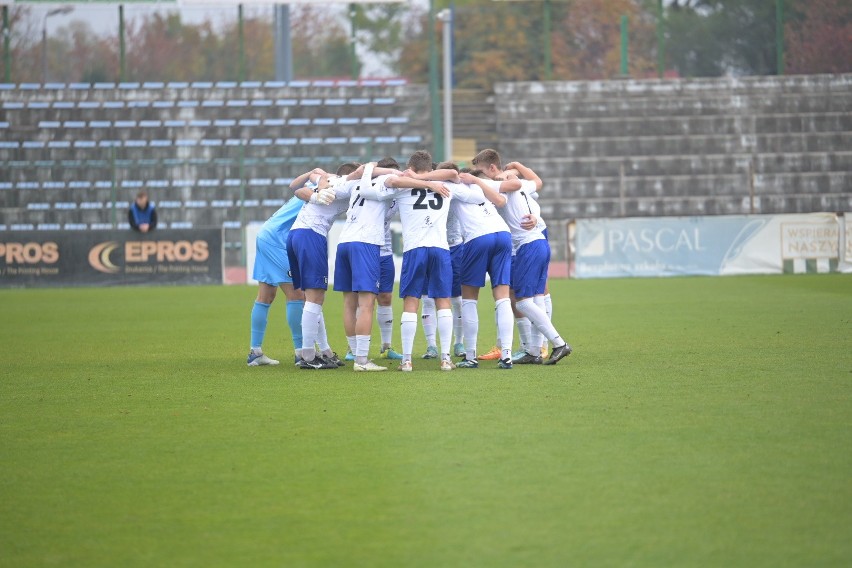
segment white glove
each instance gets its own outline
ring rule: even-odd
[[[332,203],[335,199],[336,194],[335,190],[331,187],[327,187],[315,192],[311,197],[309,202],[322,205],[328,205]]]

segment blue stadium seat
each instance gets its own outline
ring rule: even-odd
[[[73,142],[66,140],[50,140],[47,145],[48,148],[70,148]]]
[[[355,106],[369,105],[370,103],[370,99],[368,98],[350,98],[349,100],[349,104]]]
[[[110,128],[111,124],[112,124],[111,121],[107,121],[100,120],[96,121],[89,121],[89,127],[94,129],[103,128]]]
[[[75,202],[55,202],[54,205],[54,209],[61,210],[75,210],[78,208],[78,204]]]
[[[269,178],[251,178],[248,183],[249,186],[268,186],[272,184],[272,180]]]
[[[144,186],[144,180],[121,180],[121,189],[130,188],[140,188]]]
[[[122,141],[118,140],[101,140],[98,144],[100,148],[117,147],[122,147]]]
[[[213,83],[211,82],[196,81],[191,83],[191,88],[202,89],[209,89],[213,87]]]
[[[396,99],[392,97],[383,97],[379,98],[373,98],[373,104],[380,105],[392,105],[396,103]]]
[[[310,119],[304,118],[292,118],[288,120],[288,126],[306,126],[310,125]]]
[[[118,89],[125,90],[132,90],[140,88],[140,83],[136,82],[122,82],[118,84]]]
[[[188,88],[189,84],[188,82],[178,81],[173,81],[167,83],[166,87],[172,89],[183,89]]]
[[[150,108],[150,101],[146,100],[135,100],[127,102],[127,108]]]
[[[90,89],[91,85],[88,83],[69,83],[68,86],[69,89],[78,90],[86,90]]]
[[[244,99],[232,99],[226,101],[226,106],[231,107],[245,107],[249,106],[249,101]]]
[[[223,185],[227,187],[232,187],[241,185],[242,181],[240,179],[232,178],[225,178],[227,179],[223,180]]]
[[[212,147],[217,146],[222,146],[224,140],[220,139],[210,138],[206,138],[201,140],[201,145],[204,146],[208,146]]]
[[[139,140],[131,139],[124,141],[124,146],[129,148],[134,147],[147,147],[147,140]]]
[[[321,106],[323,102],[323,100],[322,99],[312,98],[306,98],[301,100],[301,104],[304,106]]]
[[[170,224],[169,228],[174,229],[192,229],[194,223],[187,221],[175,221]]]
[[[35,230],[35,225],[31,223],[18,223],[9,225],[9,230],[14,231],[30,231]]]
[[[287,98],[288,99],[276,99],[275,103],[277,107],[278,106],[297,106],[299,101],[295,99],[291,99]]]
[[[40,121],[38,125],[38,128],[42,129],[55,128],[60,128],[61,124],[61,122],[57,121]]]
[[[98,82],[93,85],[93,88],[100,90],[113,89],[117,88],[115,83],[105,82]]]
[[[133,120],[116,120],[113,125],[117,128],[134,128],[137,126],[137,122]]]
[[[223,107],[225,103],[225,100],[215,99],[211,99],[202,101],[202,107]]]
[[[230,119],[216,119],[213,123],[214,126],[219,127],[231,127],[236,125],[236,120]]]
[[[364,117],[361,122],[366,125],[371,125],[384,124],[385,119],[382,117]]]
[[[50,104],[49,102],[41,101],[31,101],[26,105],[30,109],[42,109],[49,108]]]
[[[256,199],[246,199],[244,200],[243,201],[243,207],[257,207],[260,205],[260,201]]]
[[[223,229],[240,229],[242,225],[239,221],[224,221],[222,225]]]
[[[63,230],[87,230],[89,226],[85,223],[67,223],[63,225]]]
[[[74,108],[74,103],[70,101],[55,101],[53,104],[53,108],[56,109],[70,109]]]
[[[142,88],[147,89],[160,89],[164,88],[164,83],[162,82],[144,82],[142,86]]]
[[[182,128],[186,126],[186,120],[163,120],[163,126],[173,128]]]
[[[146,187],[153,188],[164,188],[169,187],[170,183],[169,180],[159,179],[146,180]]]
[[[180,108],[194,108],[199,106],[199,101],[193,100],[182,100],[177,102],[177,106]]]
[[[409,118],[404,116],[398,116],[396,117],[388,117],[387,119],[387,123],[390,124],[406,124],[409,122]]]
[[[237,82],[231,81],[218,81],[215,85],[216,88],[231,89],[236,87],[237,86]]]
[[[344,117],[337,120],[337,124],[342,125],[356,125],[360,123],[360,119],[356,117]]]
[[[112,224],[110,223],[93,223],[89,226],[91,230],[112,230],[113,228]]]
[[[257,107],[268,107],[273,105],[274,103],[275,102],[270,99],[254,99],[251,101],[251,105]]]
[[[108,107],[109,109],[124,108],[125,106],[125,102],[123,101],[104,101],[103,104],[103,108],[107,109]]]
[[[208,200],[188,200],[183,204],[187,208],[199,208],[199,209],[208,207]]]
[[[155,108],[174,108],[175,104],[175,101],[169,100],[162,100],[160,101],[153,101],[152,105],[154,109]]]
[[[189,127],[208,127],[212,125],[211,120],[205,119],[194,119],[189,121]]]
[[[98,109],[101,105],[101,101],[79,101],[76,108],[87,109]]]
[[[282,206],[286,201],[282,199],[264,199],[261,204],[265,207],[278,207]]]
[[[50,210],[50,204],[43,202],[32,202],[27,204],[27,210]],[[20,182],[18,185],[20,189]]]
[[[324,103],[328,106],[341,106],[346,104],[346,99],[344,98],[327,98]]]
[[[262,123],[264,127],[265,126],[269,126],[278,127],[286,125],[286,119],[275,119],[264,119]]]
[[[85,180],[75,180],[69,182],[69,188],[74,189],[86,189],[92,187],[92,182]]]
[[[298,139],[294,138],[276,138],[275,145],[282,146],[292,146],[298,144]]]
[[[323,126],[333,125],[335,123],[335,119],[332,118],[322,117],[312,119],[314,125]]]
[[[182,202],[174,200],[163,200],[155,203],[156,207],[163,209],[178,209],[182,207]]]
[[[85,210],[100,210],[104,208],[104,204],[101,202],[80,202],[79,208]]]
[[[399,136],[399,143],[413,143],[417,144],[422,142],[422,137],[418,135],[411,135],[407,136]]]
[[[60,230],[61,226],[57,223],[39,223],[37,226],[37,230],[52,231]]]
[[[242,88],[259,88],[262,86],[262,82],[258,81],[243,81],[239,83],[239,87]]]
[[[211,207],[216,208],[229,208],[234,206],[234,200],[212,200],[211,203]]]
[[[3,103],[3,109],[6,110],[15,110],[24,108],[25,104],[21,102],[17,102],[9,101]]]
[[[66,182],[62,181],[56,181],[50,180],[52,181],[46,181],[42,183],[42,189],[66,189]]]
[[[159,128],[162,126],[162,122],[159,120],[140,120],[138,124],[140,128]]]

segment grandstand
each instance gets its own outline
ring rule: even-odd
[[[501,83],[496,86],[497,131],[502,154],[536,169],[546,181],[541,208],[547,219],[594,217],[792,213],[852,211],[852,75],[665,80],[528,83]],[[561,244],[553,246],[557,257],[565,252]]]
[[[0,230],[94,229],[124,226],[125,209],[138,189],[146,188],[157,205],[162,223],[169,228],[224,226],[228,266],[241,263],[242,228],[247,222],[264,220],[285,200],[290,179],[315,165],[332,170],[340,161],[372,159],[388,155],[404,160],[413,150],[432,147],[428,88],[401,80],[337,81],[0,85]],[[546,182],[541,208],[550,225],[554,260],[566,260],[566,220],[581,217],[746,214],[852,210],[852,74],[682,80],[639,80],[497,84],[494,93],[459,92],[455,135],[474,140],[473,148],[496,147],[506,159],[522,161],[537,171]]]
[[[144,187],[157,205],[162,226],[172,228],[222,226],[226,229],[227,265],[239,264],[242,227],[249,221],[264,220],[289,197],[288,186],[293,177],[316,166],[334,170],[340,161],[363,160],[388,155],[402,159],[418,148],[430,145],[427,89],[398,80],[215,83],[29,84],[0,86],[0,165],[0,211],[0,230],[70,230],[126,227],[125,212],[135,193]]]

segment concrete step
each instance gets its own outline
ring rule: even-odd
[[[494,88],[498,106],[505,97],[517,99],[547,97],[560,98],[565,101],[614,98],[619,97],[653,97],[672,98],[686,96],[711,98],[721,96],[764,94],[770,92],[813,94],[822,92],[845,94],[852,88],[852,74],[825,74],[827,75],[712,78],[690,79],[662,79],[606,81],[526,82],[496,83]]]
[[[829,133],[746,135],[739,136],[719,135],[690,136],[686,135],[582,138],[566,140],[561,138],[504,138],[500,150],[505,159],[511,159],[523,162],[546,156],[572,158],[606,156],[653,156],[764,153],[829,152],[852,147],[852,132],[835,132]]]
[[[649,156],[574,158],[557,159],[537,158],[523,163],[537,172],[545,172],[554,177],[583,177],[620,176],[623,170],[625,175],[703,175],[746,174],[751,166],[756,173],[781,173],[843,171],[852,171],[852,151],[842,152],[790,153],[782,154],[717,154],[682,156]]]
[[[690,97],[618,98],[568,101],[563,98],[512,98],[500,101],[495,108],[500,121],[506,117],[525,118],[539,118],[546,117],[556,119],[568,118],[684,116],[716,116],[837,112],[849,112],[852,108],[852,101],[848,95],[827,93],[813,93],[809,95],[769,92],[762,95],[749,98],[739,97],[712,97],[704,98]]]
[[[777,114],[754,116],[700,116],[684,118],[671,116],[563,119],[514,117],[501,120],[498,124],[498,130],[501,136],[509,138],[513,137],[530,138],[537,136],[545,138],[564,138],[646,136],[688,135],[692,136],[791,133],[838,132],[852,132],[852,113],[811,113],[807,114]]]

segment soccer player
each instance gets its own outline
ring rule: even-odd
[[[403,356],[392,348],[393,326],[394,319],[393,312],[393,290],[395,279],[395,266],[393,256],[391,221],[399,212],[398,202],[394,199],[387,205],[384,223],[384,241],[380,253],[380,279],[379,292],[377,300],[376,317],[379,325],[382,344],[380,352],[380,356],[390,360],[401,360]],[[379,161],[376,165],[379,168],[394,170],[399,173],[399,164],[395,159],[388,157]]]
[[[498,191],[501,185],[509,186],[520,185],[517,181],[505,181],[493,187],[487,182],[472,174],[464,173],[459,176],[462,183],[448,185],[453,196],[452,207],[459,221],[465,243],[460,276],[462,300],[462,314],[465,342],[465,360],[456,365],[461,368],[477,368],[476,345],[479,324],[477,304],[480,289],[485,286],[485,275],[489,275],[494,299],[498,339],[501,349],[498,369],[512,369],[511,348],[514,331],[509,290],[511,279],[512,244],[509,229],[496,209],[505,205],[507,198]]]
[[[514,175],[521,179],[523,189],[527,192],[529,196],[537,201],[543,184],[541,178],[531,169],[517,161],[506,164],[503,172],[507,175]],[[517,326],[521,337],[522,349],[513,355],[513,361],[528,361],[525,341],[529,339],[531,331],[531,325],[528,319],[516,309],[516,300],[512,294],[512,302],[515,313]],[[549,282],[546,280],[544,293],[541,297],[543,298],[544,308],[548,317],[552,322],[552,300],[549,290]],[[543,342],[540,353],[542,358],[547,356],[547,344]],[[542,232],[546,240],[549,240],[546,226]],[[538,295],[535,302],[539,302]]]
[[[543,308],[543,298],[538,304],[534,297],[543,295],[550,258],[550,248],[542,233],[546,226],[540,216],[540,209],[537,202],[529,197],[527,190],[520,188],[504,192],[507,198],[506,206],[500,212],[510,229],[512,237],[513,254],[512,265],[512,289],[515,294],[517,308],[531,323],[533,328],[528,350],[529,362],[540,362],[541,334],[553,343],[554,348],[549,358],[542,362],[547,365],[555,364],[573,351],[554,327]],[[501,159],[496,151],[490,149],[480,152],[473,160],[474,165],[481,168],[486,175],[492,175],[496,178],[502,177]]]
[[[330,193],[315,193],[311,189],[302,187],[311,174],[325,173],[319,168],[298,176],[291,184],[295,195],[265,222],[258,233],[256,241],[256,256],[253,271],[253,278],[258,281],[258,294],[251,313],[251,344],[247,362],[248,366],[278,365],[279,361],[271,358],[263,353],[262,346],[268,322],[268,313],[279,286],[287,298],[287,320],[293,340],[296,362],[300,358],[302,346],[301,316],[305,298],[303,292],[293,286],[286,247],[286,239],[292,225],[307,199],[315,203],[330,203]]]
[[[417,313],[422,295],[426,294],[436,300],[437,316],[437,326],[441,355],[440,369],[446,371],[455,369],[449,354],[452,341],[452,314],[450,300],[452,277],[452,269],[446,235],[450,196],[446,187],[441,182],[416,179],[419,175],[432,171],[431,155],[427,151],[419,150],[410,156],[404,176],[390,176],[383,181],[385,187],[396,189],[403,231],[404,251],[399,294],[403,299],[403,313],[401,317],[401,330],[403,359],[398,369],[405,372],[412,371],[413,367],[411,359],[417,326]]]
[[[387,208],[386,202],[395,197],[395,192],[385,188],[380,177],[374,185],[372,178],[374,164],[370,163],[356,170],[361,177],[356,184],[348,182],[350,196],[346,219],[340,237],[336,256],[334,289],[344,293],[344,327],[348,338],[355,338],[354,371],[384,371],[388,368],[377,365],[368,359],[372,328],[373,310],[379,292],[381,276],[380,250],[385,241],[384,226]]]
[[[321,356],[317,356],[315,344],[321,336],[320,332],[324,325],[322,309],[328,284],[328,256],[327,235],[334,218],[348,208],[348,194],[344,192],[337,193],[336,187],[344,184],[347,179],[329,174],[313,174],[310,181],[318,184],[315,192],[331,193],[332,199],[328,205],[313,203],[306,204],[299,213],[289,233],[287,243],[287,251],[294,286],[303,290],[305,294],[305,303],[302,318],[302,358],[298,365],[302,369],[324,369],[337,368],[339,363],[330,346],[320,345],[322,352]]]

